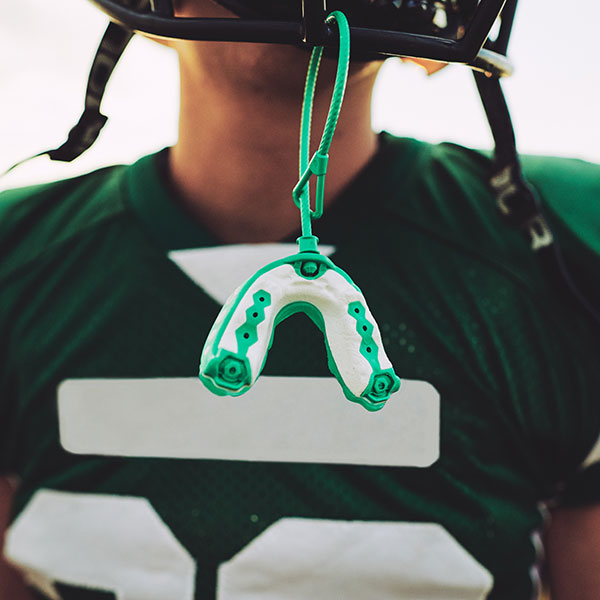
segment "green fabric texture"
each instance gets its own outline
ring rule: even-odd
[[[600,433],[600,344],[587,319],[555,293],[555,283],[545,280],[523,237],[501,223],[485,182],[491,165],[483,154],[450,144],[432,145],[382,134],[380,152],[325,213],[314,229],[322,243],[337,248],[330,258],[360,286],[381,329],[384,345],[399,377],[430,381],[441,394],[441,458],[427,469],[203,460],[133,459],[68,455],[58,440],[56,388],[66,378],[196,377],[200,350],[221,306],[168,259],[167,250],[214,246],[218,242],[186,213],[159,167],[165,160],[165,152],[67,181],[5,192],[0,195],[0,470],[16,473],[23,479],[15,510],[20,513],[38,488],[145,497],[197,563],[196,599],[215,598],[217,569],[281,517],[439,523],[495,577],[490,598],[529,599],[533,590],[530,573],[537,556],[530,534],[542,525],[537,503],[561,493],[571,505],[600,500],[600,471],[578,471]],[[590,296],[600,299],[600,167],[573,160],[523,157],[525,173],[540,193],[567,260]],[[305,316],[295,314],[279,325],[263,373],[282,376],[329,376],[322,334]],[[69,598],[92,598],[94,591],[78,592],[69,586]]]

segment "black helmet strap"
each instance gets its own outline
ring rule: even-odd
[[[534,188],[524,179],[517,151],[513,125],[499,79],[496,77],[473,71],[477,86],[495,142],[494,163],[490,182],[500,214],[507,224],[520,230],[524,233],[539,260],[540,266],[550,280],[562,281],[569,292],[569,296],[600,328],[600,313],[575,283],[566,265],[561,251],[544,216],[539,199]]]
[[[46,152],[52,160],[70,162],[79,156],[93,144],[107,121],[107,117],[100,112],[100,106],[109,79],[116,65],[132,37],[133,33],[111,22],[107,28],[99,46],[90,70],[85,97],[84,110],[78,122],[71,130],[66,141],[58,148]]]
[[[92,146],[108,119],[100,111],[100,107],[108,81],[116,65],[133,35],[130,31],[112,22],[108,26],[98,48],[90,70],[85,96],[84,109],[76,125],[71,129],[65,142],[55,149],[44,151],[20,161],[8,168],[5,174],[27,161],[46,154],[53,160],[65,162],[71,162]]]

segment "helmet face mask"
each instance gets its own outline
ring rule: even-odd
[[[333,10],[342,10],[348,18],[351,28],[353,56],[366,57],[404,56],[448,62],[465,63],[498,76],[510,73],[510,67],[505,59],[506,48],[496,48],[485,42],[500,13],[512,15],[506,21],[502,18],[503,38],[507,42],[517,0],[214,0],[240,18],[220,19],[182,18],[173,16],[172,0],[91,0],[115,22],[131,30],[161,37],[195,40],[256,42],[328,47],[337,45],[337,34],[325,21],[325,16]],[[486,51],[480,52],[485,43]]]
[[[345,13],[351,25],[358,27],[406,32],[441,37],[449,39],[461,39],[477,7],[477,0],[327,0],[327,11],[339,10]],[[302,18],[302,3],[294,0],[264,0],[260,2],[249,0],[215,0],[230,11],[243,18],[274,20],[297,20]]]

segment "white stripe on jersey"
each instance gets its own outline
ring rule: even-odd
[[[440,395],[428,382],[403,380],[400,391],[392,397],[381,411],[372,413],[346,399],[337,381],[332,377],[263,377],[243,397],[216,397],[195,378],[133,379],[88,379],[66,380],[58,388],[60,438],[64,449],[75,453],[125,456],[283,462],[297,462],[426,467],[438,460],[440,433]]]

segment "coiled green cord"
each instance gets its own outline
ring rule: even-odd
[[[298,241],[301,251],[317,251],[317,238],[312,234],[311,219],[322,217],[325,178],[329,155],[329,150],[338,120],[347,82],[350,53],[350,32],[348,22],[344,14],[339,11],[333,11],[325,21],[337,23],[339,34],[339,55],[335,83],[329,110],[319,148],[310,160],[310,137],[314,97],[317,77],[323,50],[322,46],[315,47],[312,52],[306,79],[301,117],[300,134],[300,157],[299,164],[300,178],[293,190],[293,200],[300,209],[302,237]],[[314,211],[310,207],[310,194],[309,181],[313,174],[317,176],[317,183]]]

